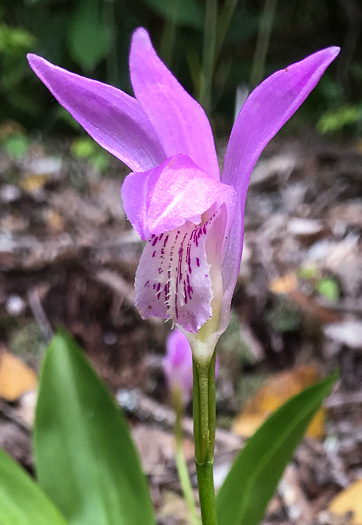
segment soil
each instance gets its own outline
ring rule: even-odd
[[[274,140],[265,151],[252,177],[246,208],[244,256],[233,302],[231,323],[218,348],[221,370],[217,388],[218,434],[215,464],[217,473],[228,467],[244,439],[231,431],[232,424],[247,400],[266,379],[281,371],[312,363],[322,377],[339,367],[341,380],[326,403],[327,419],[324,439],[304,439],[269,506],[264,525],[352,524],[350,517],[334,518],[327,511],[329,503],[336,494],[362,476],[362,166],[362,146],[357,143],[337,143],[306,133],[303,137]],[[20,158],[11,157],[3,148],[0,153],[0,347],[18,355],[34,369],[39,370],[46,346],[58,326],[63,325],[80,344],[130,418],[145,470],[149,478],[160,525],[187,523],[187,514],[182,500],[173,457],[172,431],[173,415],[162,370],[162,358],[170,325],[158,319],[143,321],[134,306],[134,276],[143,245],[127,221],[120,198],[120,186],[127,172],[116,159],[110,158],[108,167],[101,172],[87,160],[74,158],[67,142],[32,139],[29,151]],[[25,405],[31,413],[35,398],[28,406],[23,397],[13,403],[0,398],[0,444],[28,470],[34,471],[30,442],[31,420],[19,416]],[[189,406],[185,424],[185,448],[194,485],[191,410]],[[224,143],[219,143],[220,160],[223,155]]]

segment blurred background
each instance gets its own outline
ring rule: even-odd
[[[1,119],[14,119],[29,129],[72,131],[66,127],[69,121],[31,72],[24,57],[27,52],[34,52],[65,68],[112,84],[131,93],[127,60],[131,33],[137,26],[144,26],[149,30],[154,44],[160,55],[191,94],[199,97],[203,71],[205,28],[215,27],[215,43],[205,51],[213,54],[211,60],[213,68],[211,101],[207,101],[208,108],[222,131],[229,129],[233,119],[236,88],[240,85],[252,87],[270,73],[319,49],[332,45],[341,46],[342,52],[337,63],[330,68],[306,106],[320,118],[328,111],[331,120],[320,124],[320,132],[345,125],[355,132],[360,130],[361,115],[360,86],[362,74],[361,9],[359,0],[326,0],[292,3],[281,0],[220,0],[215,18],[204,0],[76,0],[3,0],[1,5],[0,40],[1,61],[0,65]]]
[[[127,169],[90,139],[33,74],[26,61],[26,53],[33,52],[69,70],[112,84],[132,95],[127,65],[131,32],[140,25],[147,28],[158,53],[189,92],[204,105],[213,127],[221,164],[235,115],[250,91],[268,75],[326,46],[339,45],[342,51],[303,106],[265,150],[253,174],[247,202],[243,261],[233,303],[230,327],[219,343],[220,371],[217,390],[218,426],[224,429],[217,441],[217,463],[222,471],[245,438],[284,400],[338,367],[341,373],[338,389],[318,415],[270,507],[265,524],[301,525],[362,523],[361,499],[347,491],[352,485],[362,495],[362,367],[362,6],[360,0],[305,0],[301,2],[262,0],[2,0],[0,7],[0,444],[29,470],[33,469],[30,437],[38,375],[45,349],[57,326],[63,325],[82,347],[130,417],[145,469],[149,477],[160,524],[187,523],[175,472],[170,434],[172,417],[162,364],[166,337],[172,327],[157,319],[142,321],[134,306],[134,276],[143,246],[126,219],[119,190]],[[186,451],[192,463],[191,422],[185,419]],[[327,512],[332,510],[341,516],[352,507],[356,517],[334,522]],[[148,447],[151,435],[156,447]]]

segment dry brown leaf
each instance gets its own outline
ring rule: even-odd
[[[21,124],[13,120],[6,120],[1,123],[0,128],[0,140],[2,141],[12,135],[18,135],[24,133],[24,129]]]
[[[282,276],[273,280],[269,284],[269,288],[273,293],[280,294],[289,294],[297,289],[298,285],[298,280],[296,274],[292,272],[290,272]]]
[[[288,295],[291,300],[301,309],[304,314],[310,315],[321,324],[327,323],[338,322],[342,317],[336,312],[319,304],[313,296],[307,295],[298,289],[298,278],[296,274],[292,272],[288,272],[282,276],[273,280],[269,284],[269,290],[274,293],[279,295],[280,294]]]
[[[163,500],[161,505],[158,511],[158,518],[160,519],[164,518],[165,519],[172,517],[177,519],[177,523],[181,523],[185,525],[190,523],[190,517],[188,509],[186,504],[184,498],[174,492],[168,491],[163,491]]]
[[[54,209],[50,209],[48,212],[47,217],[47,221],[49,226],[53,231],[58,232],[63,231],[65,227],[65,222],[64,218],[58,211]]]
[[[319,322],[323,324],[327,323],[338,322],[341,320],[341,316],[338,312],[328,308],[320,305],[313,297],[309,296],[298,290],[290,292],[290,297],[301,310],[312,319]]]
[[[362,525],[362,479],[359,479],[350,485],[347,489],[343,490],[338,494],[334,497],[329,506],[329,511],[333,514],[339,516],[343,516],[351,511],[353,513],[353,517],[351,523],[354,525]]]
[[[233,427],[233,431],[241,436],[248,437],[252,435],[268,416],[289,399],[307,387],[312,385],[318,381],[318,374],[315,366],[301,366],[291,371],[277,374],[269,381],[259,389],[255,395],[246,403],[243,409],[235,421]],[[317,439],[323,438],[324,433],[325,411],[322,407],[317,413],[308,427],[307,436]]]
[[[30,193],[35,192],[43,188],[47,183],[50,179],[49,174],[39,173],[41,174],[29,174],[24,177],[20,182],[20,187],[24,190]]]
[[[1,397],[9,401],[14,401],[25,392],[36,389],[37,387],[37,378],[35,372],[28,367],[28,366],[15,356],[5,350],[0,352],[0,397]]]

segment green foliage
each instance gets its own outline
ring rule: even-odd
[[[264,423],[249,440],[238,456],[217,496],[217,502],[219,525],[257,525],[261,520],[269,501],[276,489],[278,483],[286,466],[291,459],[295,449],[302,438],[312,418],[324,399],[330,392],[337,379],[335,374],[326,379],[306,389],[292,398],[267,419]]]
[[[0,65],[0,93],[2,93],[2,105],[0,108],[0,115],[12,106],[27,110],[30,101],[26,94],[21,90],[21,83],[24,77],[24,73],[26,66],[25,54],[29,51],[36,45],[37,40],[33,34],[26,29],[19,27],[12,27],[4,23],[0,23],[0,54],[2,58]],[[30,108],[29,113],[32,113]],[[12,144],[9,148],[12,149]]]
[[[18,464],[9,457],[4,451],[0,449],[0,525],[67,525],[66,521],[45,494],[42,490]]]
[[[69,52],[76,63],[81,66],[84,71],[89,73],[93,71],[100,61],[107,56],[110,50],[112,41],[112,32],[110,27],[105,19],[104,13],[102,10],[102,2],[99,0],[81,0],[75,4],[75,9],[70,20],[68,41],[69,45]]]
[[[16,135],[11,135],[4,140],[3,145],[8,154],[12,157],[17,159],[21,158],[25,155],[29,148],[30,143],[28,137],[23,134],[18,134]]]
[[[109,164],[109,158],[107,153],[92,139],[88,137],[81,137],[74,140],[71,146],[71,152],[74,157],[86,159],[92,164],[92,166],[101,171],[105,170]]]
[[[204,43],[205,2],[198,0],[136,0],[121,2],[110,0],[26,0],[11,2],[0,14],[0,51],[2,55],[0,66],[0,91],[2,99],[0,119],[15,119],[27,127],[43,127],[48,132],[55,125],[64,132],[64,122],[58,122],[58,113],[49,109],[54,101],[40,85],[30,70],[25,57],[26,52],[34,52],[63,67],[117,86],[126,91],[131,92],[127,59],[131,32],[138,26],[145,26],[150,32],[155,45],[187,90],[197,94],[200,89],[203,67],[208,52],[208,62],[214,63],[211,108],[228,119],[227,126],[231,125],[234,109],[233,103],[237,86],[250,78],[251,63],[255,47],[255,39],[263,14],[265,2],[247,3],[230,0],[219,1],[216,25],[216,46],[209,46]],[[317,49],[310,44],[316,38],[321,45],[342,44],[333,28],[338,27],[340,15],[323,0],[317,10],[311,0],[307,0],[298,11],[298,20],[293,5],[278,5],[266,58],[266,72],[271,72]],[[316,91],[307,103],[307,108],[314,108],[319,114],[327,108],[344,107],[344,95],[340,84],[335,81],[335,66],[331,66],[330,73],[323,77]],[[361,50],[356,50],[349,71],[352,87],[360,85],[359,79],[362,69]],[[341,111],[343,116],[337,116],[337,127],[351,125],[343,122],[353,120],[352,126],[361,128],[349,109]],[[329,114],[330,109],[321,122],[320,130],[335,128],[335,116]],[[358,88],[352,90],[351,107],[360,108]],[[104,159],[96,159],[95,164],[103,165]],[[293,122],[303,124],[303,116]],[[285,26],[292,27],[292,31],[285,31]],[[326,24],[326,12],[331,25]]]
[[[179,1],[179,8],[175,10],[171,4],[175,3],[168,0],[145,0],[145,3],[151,10],[160,15],[167,20],[171,20],[176,21],[177,25],[191,27],[199,30],[203,30],[204,18],[204,13],[199,3],[194,0],[185,0]]]
[[[36,39],[33,34],[26,30],[22,28],[16,27],[11,27],[5,24],[0,24],[0,53],[13,56],[18,55],[25,52],[33,47],[36,43]]]
[[[298,275],[301,279],[310,280],[316,278],[319,273],[319,268],[315,265],[308,265],[306,266],[302,266],[302,267],[298,269]]]
[[[340,292],[339,288],[338,283],[334,278],[330,277],[326,277],[319,280],[315,287],[318,292],[326,297],[329,301],[333,302],[337,302],[339,298]]]
[[[125,419],[94,371],[75,342],[65,332],[58,332],[47,351],[42,371],[36,415],[34,441],[36,465],[39,482],[47,494],[53,499],[72,525],[88,525],[93,522],[99,525],[155,525],[148,487]]]
[[[362,123],[362,105],[343,105],[337,109],[328,111],[322,116],[317,124],[317,131],[322,134],[325,134],[335,132],[342,130],[346,126],[356,125],[358,123]]]
[[[329,301],[334,302],[338,302],[340,295],[340,288],[338,282],[335,278],[330,276],[322,277],[322,273],[320,269],[314,265],[301,267],[298,271],[298,276],[302,279],[309,281],[313,286],[314,290],[320,294],[325,296]]]
[[[290,301],[286,299],[282,298],[277,298],[271,309],[266,312],[266,317],[271,325],[276,331],[281,333],[293,331],[299,328],[301,321],[301,315],[297,307]]]
[[[82,158],[89,158],[96,150],[96,143],[91,139],[87,137],[82,137],[73,141],[71,148],[71,152],[75,157]]]

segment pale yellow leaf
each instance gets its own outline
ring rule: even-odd
[[[343,516],[351,511],[353,513],[353,517],[351,523],[354,525],[362,525],[362,478],[353,483],[347,488],[336,495],[329,505],[329,511],[333,514],[339,516]]]
[[[295,273],[290,272],[282,276],[273,280],[269,284],[269,288],[273,293],[280,294],[289,294],[297,289],[298,285],[298,281],[297,277]]]
[[[40,173],[42,174],[29,174],[24,177],[20,182],[20,187],[24,190],[30,193],[35,192],[43,188],[50,179],[49,174]]]
[[[25,392],[36,389],[37,387],[37,378],[35,372],[31,369],[23,362],[14,355],[4,350],[0,352],[0,397],[1,397],[9,401],[14,401]]]
[[[233,427],[233,431],[240,435],[247,437],[251,436],[264,421],[268,416],[283,404],[290,398],[300,392],[305,388],[312,385],[317,382],[319,378],[316,367],[311,366],[301,366],[291,371],[277,374],[259,389],[255,395],[249,399],[235,421]],[[308,427],[307,436],[319,439],[323,437],[324,433],[325,411],[322,407],[317,413]]]

